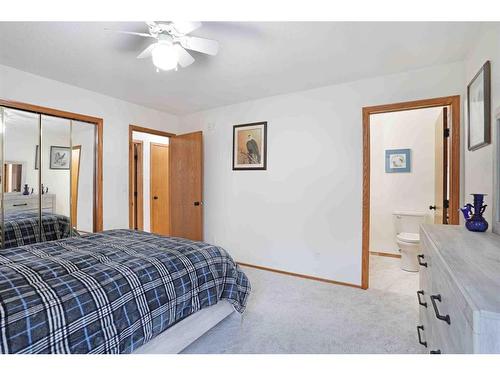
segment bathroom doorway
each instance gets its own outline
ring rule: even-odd
[[[412,285],[418,283],[418,273],[400,271],[401,266],[408,271],[416,270],[404,263],[414,257],[409,257],[410,251],[416,251],[418,240],[418,222],[424,222],[446,224],[459,224],[460,149],[460,96],[453,96],[411,102],[383,105],[363,108],[363,227],[362,250],[362,288],[376,287],[406,294],[410,289],[413,294]],[[403,239],[396,239],[396,229],[403,224],[406,231]]]

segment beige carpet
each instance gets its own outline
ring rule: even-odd
[[[329,284],[248,268],[243,268],[252,283],[252,291],[246,311],[242,317],[235,313],[215,327],[187,348],[183,353],[423,353],[417,341],[416,328],[418,316],[417,298],[413,295],[374,289],[364,291],[359,289]]]

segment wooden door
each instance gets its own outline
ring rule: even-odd
[[[72,147],[71,164],[71,222],[73,228],[77,228],[78,200],[78,195],[79,179],[80,167],[81,147],[80,145]]]
[[[143,171],[143,142],[139,140],[134,140],[133,143],[132,180],[132,190],[133,194],[132,199],[132,228],[136,230],[143,230],[143,178],[144,180]]]
[[[170,235],[170,218],[169,175],[169,146],[165,144],[154,143],[150,143],[150,215],[151,221],[149,230],[153,233],[164,235]]]
[[[203,240],[203,208],[202,210],[203,159],[202,132],[195,132],[170,138],[170,189],[171,211],[172,235],[198,241]]]
[[[435,201],[429,208],[434,210],[434,224],[448,224],[448,217],[448,149],[449,130],[448,125],[448,108],[444,107],[436,122],[435,131]]]

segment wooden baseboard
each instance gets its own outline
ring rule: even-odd
[[[275,269],[267,267],[256,265],[241,262],[237,262],[238,265],[244,266],[261,270],[282,274],[284,275],[296,277],[310,280],[322,282],[338,285],[351,287],[356,288],[361,288],[361,286],[359,285],[343,282],[308,275],[300,274],[282,270]]]
[[[370,255],[380,256],[387,257],[397,258],[401,258],[401,255],[399,254],[390,253],[382,252],[376,252],[370,251]]]

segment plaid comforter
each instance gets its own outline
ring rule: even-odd
[[[83,237],[71,237],[63,240],[39,243],[0,251],[0,353],[129,353],[184,318],[201,309],[215,304],[222,299],[228,300],[238,312],[243,312],[250,290],[249,280],[224,249],[204,243],[128,230],[112,230]]]
[[[42,230],[40,235],[39,224],[39,218],[38,213],[20,212],[18,213],[6,213],[4,219],[4,234],[5,244],[4,248],[9,248],[31,244],[38,242],[57,240],[69,237],[71,232],[70,220],[67,216],[43,212],[42,215]]]

